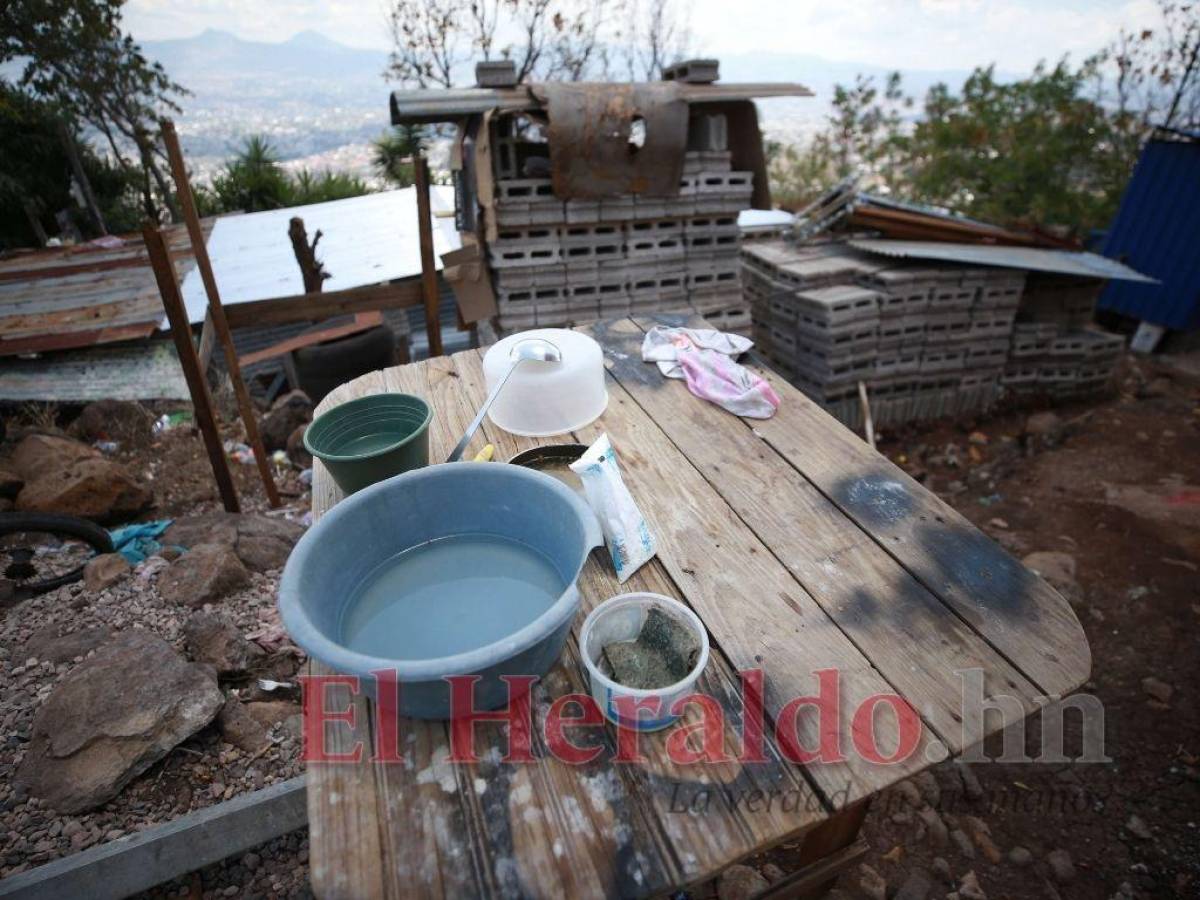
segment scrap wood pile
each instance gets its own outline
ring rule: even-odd
[[[688,146],[703,147],[686,152],[679,194],[673,198],[623,194],[596,200],[557,200],[550,177],[523,177],[531,159],[546,152],[545,145],[514,136],[508,119],[499,120],[495,159],[497,238],[488,244],[489,262],[494,276],[500,327],[507,331],[539,326],[563,326],[602,318],[690,309],[703,315],[717,328],[749,334],[751,320],[739,286],[737,213],[751,204],[753,172],[733,171],[723,126],[705,120],[725,120],[720,116],[701,116],[693,123]]]

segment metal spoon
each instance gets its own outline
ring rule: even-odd
[[[486,413],[515,369],[522,361],[531,360],[546,362],[556,362],[562,360],[561,351],[551,342],[538,338],[530,338],[518,342],[513,346],[510,355],[512,363],[495,384],[463,436],[446,461],[453,462],[459,460],[482,421]]]

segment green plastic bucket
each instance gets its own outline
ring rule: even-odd
[[[432,417],[432,410],[422,398],[400,393],[381,393],[358,398],[339,405],[320,416],[309,425],[304,434],[304,446],[316,458],[321,460],[344,493],[349,494],[392,476],[427,465],[429,456],[428,427]]]

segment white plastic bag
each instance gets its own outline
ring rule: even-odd
[[[602,434],[577,461],[570,464],[570,468],[578,475],[583,485],[586,499],[598,518],[619,582],[624,583],[634,572],[655,555],[656,545],[642,514],[623,482],[615,453],[606,434]]]

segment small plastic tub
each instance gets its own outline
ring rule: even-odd
[[[305,431],[304,444],[311,454],[322,461],[342,491],[348,494],[390,477],[428,464],[428,427],[432,417],[432,410],[422,398],[400,393],[381,393],[358,398],[339,405],[318,417]]]
[[[697,680],[706,667],[709,656],[709,643],[705,627],[692,610],[674,599],[654,593],[630,593],[612,597],[599,605],[585,618],[580,637],[581,655],[589,677],[591,694],[607,718],[619,726],[646,732],[660,730],[678,721],[679,715],[671,713],[673,703],[693,692]],[[695,634],[699,641],[700,649],[696,664],[686,677],[674,684],[661,688],[645,690],[628,687],[615,681],[600,669],[604,646],[612,642],[636,639],[650,610],[654,606]],[[617,701],[624,697],[634,698],[626,704],[651,698],[658,698],[658,707],[638,709],[634,719],[621,715]]]

